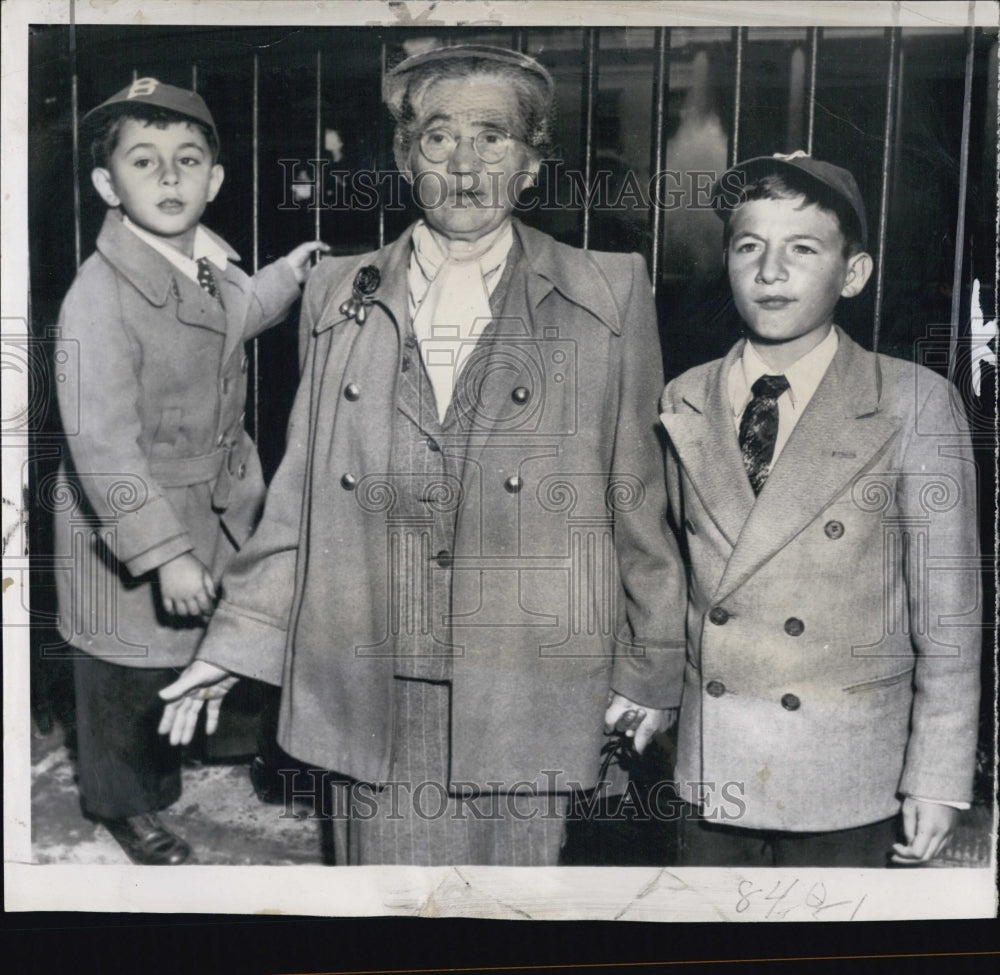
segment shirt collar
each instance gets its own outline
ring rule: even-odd
[[[801,409],[809,402],[837,352],[838,344],[836,330],[831,328],[827,336],[814,348],[802,356],[786,369],[783,374],[789,383],[788,395],[793,409]],[[763,360],[748,339],[744,345],[742,354],[731,370],[729,376],[729,390],[731,402],[735,416],[742,415],[751,397],[752,385],[763,375],[774,374],[772,370]]]
[[[224,270],[228,263],[227,253],[208,233],[200,224],[196,229],[193,244],[193,256],[189,258],[176,249],[131,221],[127,215],[123,215],[123,225],[160,254],[191,279],[197,281],[197,260],[203,257],[208,259],[217,269]]]

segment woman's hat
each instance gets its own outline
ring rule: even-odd
[[[520,69],[544,87],[547,103],[551,103],[554,96],[554,82],[548,71],[534,58],[513,50],[489,45],[469,44],[438,48],[408,57],[386,73],[383,85],[383,100],[396,120],[402,113],[402,105],[411,74],[414,70],[433,64],[445,65],[459,61],[491,61],[504,66]]]

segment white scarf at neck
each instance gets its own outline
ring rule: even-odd
[[[474,349],[476,341],[492,318],[489,297],[500,278],[514,238],[510,221],[475,242],[451,241],[436,234],[421,220],[414,228],[408,278],[412,323],[426,369],[434,390],[439,420],[443,421],[462,365]]]

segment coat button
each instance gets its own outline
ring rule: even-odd
[[[824,531],[827,537],[832,540],[836,540],[842,537],[844,533],[844,526],[840,521],[834,520],[830,520],[824,527]]]
[[[432,437],[428,437],[426,440],[426,445],[429,450],[433,452],[440,452],[440,446],[436,440]]]
[[[790,711],[795,711],[799,709],[801,705],[801,701],[796,695],[789,693],[782,695],[781,704],[784,709]]]
[[[520,492],[523,486],[523,480],[520,476],[512,475],[505,480],[504,487],[508,493],[513,494]]]
[[[528,388],[522,386],[518,386],[512,391],[511,396],[513,402],[522,405],[528,402],[531,394]]]
[[[451,567],[453,560],[451,553],[447,550],[441,550],[435,555],[435,560],[440,568],[445,569]]]
[[[710,680],[705,689],[707,694],[712,697],[717,698],[723,696],[726,690],[725,686],[721,681],[715,680]]]
[[[246,475],[247,471],[247,467],[245,463],[241,463],[238,468],[237,473],[237,477],[240,479],[244,479]]]
[[[341,485],[345,490],[352,491],[356,486],[356,479],[351,473],[344,473],[340,480]]]
[[[784,624],[784,629],[787,634],[794,637],[800,636],[804,631],[805,627],[803,621],[795,617],[791,617],[786,620]]]
[[[352,402],[357,401],[360,397],[360,390],[357,384],[353,383],[349,383],[344,390],[344,395],[347,400]]]
[[[720,626],[725,624],[729,620],[729,615],[727,611],[721,607],[713,607],[709,614],[709,619],[712,624]]]

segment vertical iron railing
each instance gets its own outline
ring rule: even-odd
[[[654,36],[652,115],[650,155],[651,186],[656,186],[659,174],[664,172],[666,164],[666,129],[669,92],[670,49],[671,32],[669,28],[656,28]],[[666,234],[666,222],[663,208],[655,198],[650,200],[651,260],[650,268],[654,297],[656,296],[662,271],[661,267],[665,250]]]
[[[739,137],[743,63],[743,51],[747,33],[746,28],[738,27],[734,29],[735,53],[735,69],[732,136],[731,141],[731,152],[730,165],[734,165],[739,159]]]
[[[818,52],[819,27],[811,27],[808,32],[810,53],[808,104],[808,113],[806,151],[808,155],[812,156],[815,117],[816,83]]]
[[[884,296],[886,243],[889,211],[889,195],[893,153],[893,137],[895,130],[895,116],[898,109],[900,61],[902,47],[900,27],[887,28],[888,54],[888,67],[886,85],[886,104],[881,171],[881,184],[878,227],[877,248],[875,258],[876,267],[875,298],[873,321],[872,348],[878,351]]]
[[[960,151],[960,176],[957,209],[949,342],[948,367],[948,378],[954,380],[957,363],[957,353],[960,324],[965,227],[965,216],[967,193],[972,90],[975,39],[974,18],[974,4],[970,3],[969,18],[970,26],[966,28],[966,50],[962,125]]]
[[[583,168],[585,192],[584,203],[582,210],[582,247],[586,249],[590,244],[590,227],[591,223],[590,202],[590,193],[593,165],[593,126],[599,82],[598,71],[598,57],[600,34],[599,28],[586,28],[583,34],[583,59],[584,69],[582,79],[582,134]]]

